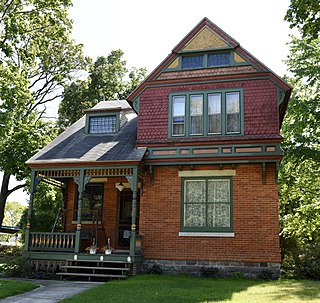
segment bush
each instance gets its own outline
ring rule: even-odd
[[[258,279],[265,280],[273,280],[274,278],[273,273],[270,269],[266,269],[264,270],[260,273],[257,276]]]
[[[300,248],[293,252],[292,256],[293,262],[293,274],[295,278],[304,279],[309,279],[320,280],[320,244],[310,244],[302,248]]]
[[[163,272],[162,268],[159,266],[161,265],[155,264],[150,268],[149,267],[147,271],[149,275],[150,274],[154,274],[161,275]]]
[[[237,271],[238,272],[233,272],[232,277],[236,279],[241,279],[245,278],[245,274],[243,272]]]
[[[0,246],[0,261],[1,265],[0,268],[1,272],[7,276],[14,277],[27,277],[32,271],[30,260],[24,257],[22,253],[23,251],[23,247],[11,246]]]
[[[218,277],[219,269],[214,267],[205,267],[201,268],[201,276],[205,278],[214,278]]]

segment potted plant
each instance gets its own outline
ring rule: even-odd
[[[92,244],[85,249],[87,252],[88,250],[90,254],[96,254],[98,248],[95,244],[95,240],[93,240]]]
[[[111,239],[109,238],[108,237],[107,243],[106,245],[102,247],[102,251],[107,255],[112,253],[111,243]]]

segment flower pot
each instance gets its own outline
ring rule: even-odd
[[[96,249],[90,249],[89,252],[91,254],[96,254]]]
[[[106,249],[105,252],[106,255],[108,255],[112,253],[112,250],[110,249]]]

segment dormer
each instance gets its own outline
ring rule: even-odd
[[[87,109],[83,111],[85,115],[85,133],[92,135],[115,135],[119,133],[123,125],[130,120],[136,116],[134,112],[127,102],[123,100],[119,100],[117,101],[103,101],[99,103],[91,109]]]
[[[114,134],[119,132],[120,126],[120,115],[121,107],[115,107],[117,108],[99,109],[89,109],[82,111],[86,114],[85,130],[86,134]]]

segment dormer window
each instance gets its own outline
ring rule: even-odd
[[[96,135],[103,134],[114,134],[118,132],[120,128],[120,119],[121,113],[120,115],[121,107],[117,107],[115,108],[101,108],[103,109],[96,108],[85,110],[83,111],[86,115],[86,121],[85,132],[88,134],[92,134]]]
[[[230,53],[228,52],[226,53],[208,54],[208,58],[207,63],[208,61],[208,67],[218,66],[225,65],[229,65],[230,63]]]
[[[117,119],[116,115],[109,115],[107,116],[95,116],[89,117],[89,133],[94,134],[113,133],[115,133],[117,129],[116,127],[117,123],[116,124]]]

